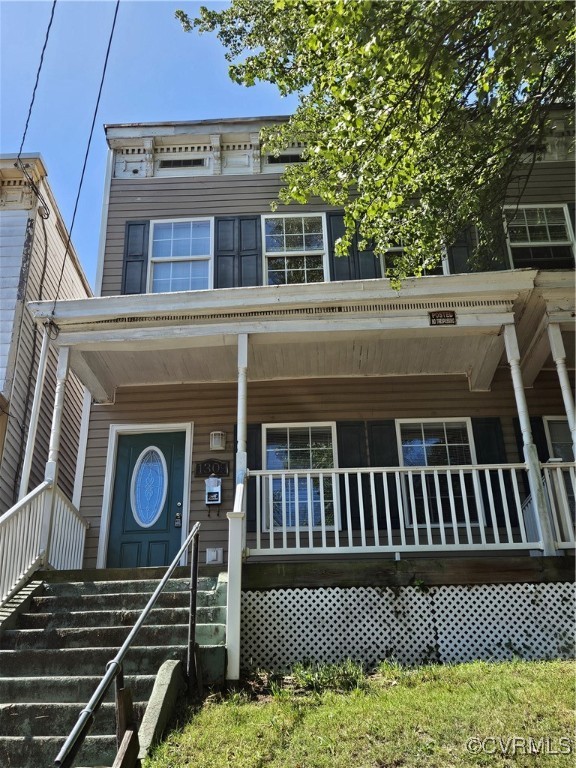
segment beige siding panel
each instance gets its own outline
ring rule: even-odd
[[[511,463],[518,459],[513,423],[516,410],[509,372],[503,368],[497,372],[492,392],[471,393],[464,377],[426,377],[323,379],[248,383],[248,423],[366,420],[409,418],[481,416],[497,416],[501,417],[508,459]],[[100,527],[101,508],[109,430],[111,424],[124,424],[194,422],[192,462],[215,456],[230,463],[231,476],[223,481],[223,504],[220,514],[206,509],[203,498],[204,481],[193,477],[191,488],[191,520],[202,522],[201,548],[204,553],[206,546],[222,546],[226,552],[228,531],[226,512],[230,510],[233,498],[234,425],[236,420],[236,386],[231,384],[125,388],[119,390],[114,406],[94,406],[91,414],[81,511],[92,525],[88,533],[85,563],[87,567],[95,567]],[[556,373],[547,370],[537,378],[534,389],[526,391],[530,413],[535,416],[564,414]],[[227,451],[212,455],[209,450],[209,432],[220,429],[227,433]]]
[[[17,498],[30,411],[37,374],[42,335],[24,305],[15,358],[15,370],[10,402],[10,412],[0,468],[0,514],[11,506]],[[58,220],[56,213],[53,209],[47,221],[36,215],[31,256],[23,292],[24,304],[29,301],[56,298],[81,298],[88,295],[84,281],[75,264],[76,257],[72,249],[64,262],[66,235]],[[61,458],[58,484],[70,499],[73,490],[82,406],[83,387],[72,374],[67,383],[62,427]],[[42,481],[47,457],[54,399],[57,353],[50,349],[29,486],[30,490]],[[51,199],[44,185],[41,189],[46,199]]]
[[[112,180],[107,227],[105,264],[103,278],[102,295],[118,295],[121,291],[122,267],[125,225],[128,220],[150,220],[158,218],[174,218],[203,216],[264,214],[271,213],[270,203],[276,199],[281,186],[279,175],[262,174],[245,176],[226,176],[162,178],[141,179],[137,181],[116,179]],[[316,199],[304,206],[299,205],[281,206],[281,210],[292,211],[324,211],[333,208]]]

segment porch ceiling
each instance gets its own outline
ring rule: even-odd
[[[406,281],[400,292],[392,290],[387,280],[233,289],[155,295],[110,297],[79,301],[58,302],[54,315],[52,302],[39,302],[28,305],[37,322],[53,321],[57,327],[56,346],[70,346],[72,369],[100,403],[112,400],[117,387],[236,380],[238,334],[249,335],[248,379],[257,380],[326,377],[467,374],[471,390],[488,390],[503,353],[502,326],[523,316],[537,273],[529,269],[516,272],[434,277]],[[431,313],[448,310],[455,315],[455,325],[432,325]]]

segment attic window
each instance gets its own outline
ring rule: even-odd
[[[186,159],[177,159],[161,160],[158,166],[162,169],[177,168],[204,167],[206,165],[205,158],[188,158]]]
[[[269,155],[267,159],[268,164],[288,164],[293,163],[304,162],[303,157],[299,154],[282,154],[277,156]]]

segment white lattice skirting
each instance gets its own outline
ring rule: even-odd
[[[480,659],[484,660],[570,658],[574,656],[575,606],[575,585],[568,583],[545,584],[506,584],[434,587],[424,591],[418,587],[289,589],[244,592],[242,596],[242,667],[282,671],[301,661],[335,663],[350,658],[361,661],[370,669],[387,657],[408,665],[430,662],[455,663]]]

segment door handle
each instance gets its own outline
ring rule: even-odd
[[[181,512],[177,512],[175,516],[174,523],[174,527],[177,528],[181,528],[182,526],[182,514]]]

